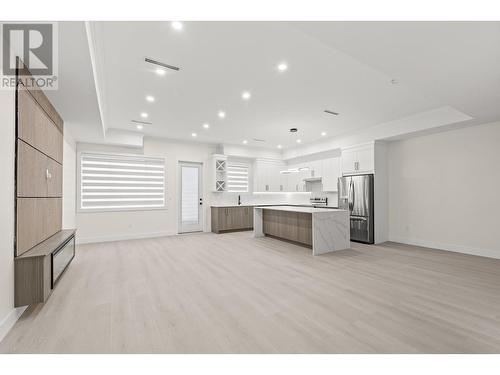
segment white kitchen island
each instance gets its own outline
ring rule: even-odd
[[[313,255],[317,255],[350,248],[350,225],[348,210],[306,207],[286,206],[259,206],[254,208],[254,237],[261,237],[268,236],[298,243],[311,248]]]

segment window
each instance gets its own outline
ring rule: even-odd
[[[229,162],[227,170],[227,192],[249,192],[249,168],[247,164],[239,163],[233,163]]]
[[[80,159],[80,201],[79,206],[80,210],[117,210],[161,208],[165,206],[165,160],[161,158],[153,158],[137,156],[127,156],[111,154],[93,153],[82,153]]]

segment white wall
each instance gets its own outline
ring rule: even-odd
[[[63,229],[72,229],[76,227],[76,211],[75,213],[76,205],[76,143],[66,128],[64,133],[63,156],[63,188],[62,211],[62,225]]]
[[[92,150],[125,153],[140,153],[147,156],[162,157],[166,158],[166,175],[167,205],[166,209],[156,210],[89,213],[77,212],[76,218],[77,228],[77,241],[81,243],[136,238],[143,238],[178,234],[178,162],[183,161],[204,163],[203,173],[204,197],[204,231],[210,231],[210,211],[209,207],[210,193],[208,166],[208,160],[211,154],[215,152],[215,146],[195,143],[183,143],[179,141],[155,140],[145,137],[143,150],[121,148],[99,145],[77,144],[77,152]]]
[[[2,182],[0,185],[0,340],[2,340],[24,310],[24,308],[14,309],[14,203],[15,153],[15,96],[14,89],[10,90],[3,88],[0,91],[0,170],[2,173]]]
[[[391,142],[388,149],[389,169],[389,236],[391,240],[454,251],[500,258],[500,241],[498,236],[500,204],[500,122],[488,124],[444,132],[401,141]]]
[[[272,150],[267,148],[263,148],[247,146],[236,145],[228,144],[223,144],[222,147],[221,152],[229,157],[253,158],[273,159],[282,160],[282,152],[279,150]]]

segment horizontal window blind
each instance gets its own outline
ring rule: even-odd
[[[165,159],[157,158],[96,153],[82,153],[80,161],[80,209],[96,210],[103,209],[109,210],[155,208],[165,207]]]
[[[227,165],[227,191],[232,192],[249,192],[249,168],[247,164],[239,163],[233,163],[229,162]]]

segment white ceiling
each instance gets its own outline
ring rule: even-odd
[[[59,27],[59,44],[58,53],[59,59],[58,90],[46,91],[46,93],[64,119],[65,127],[75,139],[87,142],[103,142],[103,133],[97,100],[85,26],[83,22],[60,22]]]
[[[190,133],[197,132],[197,142],[241,144],[246,138],[248,145],[276,148],[279,143],[286,148],[296,147],[295,138],[301,138],[303,145],[326,138],[363,131],[371,127],[442,107],[449,106],[474,118],[470,124],[500,119],[500,23],[312,22],[184,22],[182,31],[172,30],[170,22],[92,22],[92,36],[103,124],[108,131],[135,131],[131,119],[142,120],[139,113],[147,112],[153,125],[145,125],[144,135],[193,140]],[[86,130],[73,131],[77,140],[88,141],[91,133],[102,138],[97,101],[83,23],[60,23],[60,91],[52,96],[66,121]],[[144,62],[146,56],[181,68],[160,77],[154,73],[154,67]],[[290,68],[281,74],[275,66],[285,60]],[[241,93],[247,89],[253,95],[249,101],[242,100]],[[292,127],[300,128],[297,136],[291,136],[287,130]],[[222,109],[228,114],[224,120],[217,117],[217,112]],[[324,114],[324,108],[339,112],[339,116]],[[146,102],[145,95],[154,95],[155,103]],[[206,121],[212,126],[207,131],[201,127]],[[265,143],[252,142],[253,138],[265,139]],[[85,106],[80,105],[77,99],[84,98]],[[394,78],[400,83],[391,84]],[[319,134],[327,131],[325,138]]]

